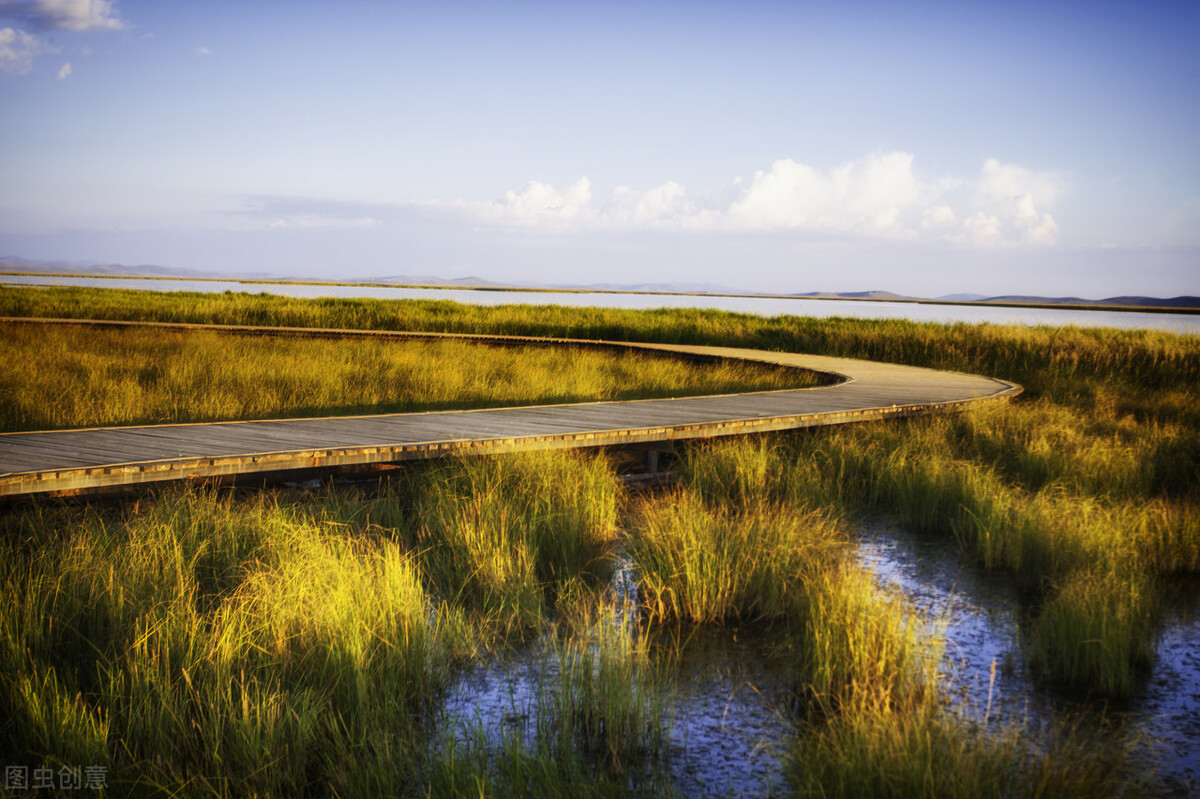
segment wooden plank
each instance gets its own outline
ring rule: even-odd
[[[659,441],[854,422],[924,413],[952,412],[979,402],[1001,400],[1019,393],[1021,387],[991,378],[849,359],[728,348],[532,339],[524,337],[438,335],[489,343],[567,344],[720,359],[743,359],[833,374],[844,382],[824,387],[729,395],[351,417],[179,425],[0,434],[0,495],[137,484],[158,480],[437,457],[460,452],[486,452]],[[385,335],[371,331],[299,331],[304,335]],[[165,325],[163,329],[235,329],[226,327]],[[395,337],[431,337],[427,334],[396,333]],[[257,333],[263,329],[236,328]]]

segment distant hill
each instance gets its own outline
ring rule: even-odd
[[[957,293],[953,294],[941,295],[933,299],[949,302],[971,302],[980,301],[986,299],[988,295],[969,293]]]
[[[1079,305],[1143,307],[1158,308],[1200,308],[1200,297],[1183,295],[1171,298],[1159,298],[1143,296],[1119,296],[1096,300],[1074,297],[1045,297],[1034,295],[1005,295],[983,299],[979,302],[997,304]]]
[[[991,296],[969,293],[946,294],[935,298],[923,298],[876,290],[848,292],[817,292],[762,295],[780,297],[877,301],[969,303],[1005,305],[1058,305],[1119,307],[1157,309],[1200,310],[1200,297],[1187,295],[1168,298],[1128,295],[1097,299],[1074,297],[1046,297],[1038,295],[1011,295]],[[475,275],[449,279],[428,275],[388,275],[343,279],[329,282],[368,283],[402,286],[433,286],[451,288],[498,289],[527,289],[723,295],[761,294],[718,284],[697,282],[568,284],[536,283],[513,284],[496,282]],[[235,281],[324,281],[320,278],[283,276],[259,272],[236,274],[150,265],[133,266],[85,261],[66,262],[29,259],[13,256],[0,257],[0,272],[17,272],[73,274],[101,276],[199,278]]]
[[[449,279],[428,275],[411,276],[403,275],[375,277],[363,277],[351,279],[346,282],[365,283],[382,283],[400,285],[426,286],[469,287],[485,288],[490,287],[504,288],[511,287],[511,284],[499,283],[475,276],[471,276]]]
[[[106,276],[247,279],[270,279],[275,276],[265,273],[256,273],[240,274],[235,278],[223,273],[182,268],[151,265],[138,265],[108,264],[89,261],[77,261],[71,262],[28,259],[12,256],[2,256],[0,260],[0,271],[52,273]]]
[[[918,298],[886,291],[859,291],[857,292],[814,292],[791,294],[786,296],[837,299],[879,300],[883,301],[894,300],[910,300]]]

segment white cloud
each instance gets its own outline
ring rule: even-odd
[[[563,190],[536,180],[531,181],[519,192],[508,191],[503,200],[497,202],[465,204],[488,220],[525,226],[544,224],[557,225],[585,221],[593,215],[590,209],[591,193],[589,180],[585,176]]]
[[[1012,164],[1002,164],[995,159],[988,159],[983,166],[980,179],[977,184],[977,193],[984,202],[996,200],[1011,200],[1026,194],[1035,195],[1040,202],[1053,203],[1062,191],[1062,179],[1057,173],[1049,172],[1036,173],[1028,169]]]
[[[72,66],[70,62],[66,62],[59,68],[57,75],[57,80],[64,80],[72,74]]]
[[[601,217],[606,224],[618,226],[660,226],[674,224],[685,224],[690,220],[694,220],[697,210],[695,204],[688,197],[685,188],[672,180],[644,192],[638,192],[627,186],[617,187],[610,201],[601,212]]]
[[[966,234],[965,239],[974,244],[985,246],[998,245],[1003,243],[1002,228],[1001,220],[996,216],[987,214],[981,210],[964,220],[963,226]]]
[[[922,226],[923,229],[948,229],[955,225],[957,221],[957,216],[952,208],[948,205],[943,204],[925,210],[923,215]]]
[[[999,226],[998,240],[1010,243],[1053,244],[1057,239],[1058,226],[1052,215],[1039,209],[1052,206],[1064,191],[1064,181],[1057,172],[1034,172],[1018,165],[1002,164],[995,159],[987,159],[975,187],[973,202],[981,213],[995,217]],[[989,234],[988,241],[995,238]]]
[[[769,172],[757,172],[753,180],[727,211],[734,226],[759,229],[782,228],[810,228],[873,233],[903,231],[901,215],[916,204],[924,191],[912,171],[913,155],[895,151],[887,154],[876,154],[824,171],[787,159],[776,160]]]
[[[212,53],[210,49],[206,47],[196,47],[195,51],[197,55],[206,56],[210,56]]]
[[[19,74],[24,74],[28,73],[36,56],[42,53],[51,52],[55,50],[41,40],[37,36],[18,29],[7,27],[0,30],[0,72],[7,72]]]
[[[0,0],[0,13],[21,19],[38,28],[66,30],[77,32],[96,30],[118,30],[125,27],[123,22],[117,15],[110,0]]]
[[[902,152],[880,152],[824,170],[790,159],[780,159],[748,181],[735,179],[726,190],[697,198],[674,180],[643,191],[619,185],[606,202],[593,206],[590,182],[585,177],[563,190],[537,180],[495,202],[427,202],[420,205],[467,213],[492,224],[563,229],[627,229],[664,228],[736,231],[821,231],[872,237],[934,239],[986,247],[1054,244],[1059,230],[1054,217],[1044,209],[1061,195],[1064,184],[1059,176],[988,159],[973,182],[953,176],[922,177],[914,169],[914,155]]]

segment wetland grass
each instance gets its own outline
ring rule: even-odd
[[[500,636],[517,635],[533,630],[564,587],[581,580],[593,583],[608,570],[607,549],[616,535],[621,490],[614,472],[606,460],[596,456],[583,458],[562,450],[536,453],[521,453],[501,458],[466,458],[417,470],[395,490],[374,502],[373,513],[392,521],[420,562],[426,579],[436,591],[464,606],[482,612]]]
[[[807,372],[734,362],[700,364],[670,357],[574,348],[487,345],[460,341],[401,341],[249,335],[200,330],[88,329],[77,326],[0,324],[0,431],[367,414],[728,393],[746,390],[770,390],[814,385],[815,377]]]
[[[183,489],[115,508],[32,507],[5,515],[0,540],[4,602],[0,620],[0,749],[7,763],[104,765],[112,792],[137,795],[154,792],[223,796],[251,791],[263,795],[388,795],[415,789],[427,767],[420,759],[430,704],[457,666],[494,640],[495,620],[459,589],[440,595],[434,567],[459,553],[412,546],[421,525],[388,495],[368,496],[354,491],[290,500],[278,493],[248,497],[229,491]],[[585,539],[574,554],[527,539],[530,578],[546,573],[551,586],[535,582],[538,613],[552,584],[588,580],[596,543],[611,534],[615,480],[605,465],[563,452],[512,458],[511,468],[493,463],[412,469],[405,482],[419,504],[432,496],[449,519],[466,517],[478,528],[519,522],[548,540],[575,535]],[[616,708],[624,651],[615,650],[614,660],[589,660],[591,649],[571,649],[578,684],[597,666],[601,681],[572,705],[590,729],[588,740],[621,755],[630,707],[608,717],[594,708]],[[512,507],[474,517],[483,493]],[[511,489],[518,484],[530,486],[529,496]],[[503,476],[504,492],[487,480]],[[489,558],[518,557],[496,550]]]
[[[945,703],[940,686],[941,637],[935,621],[920,619],[901,597],[886,594],[851,556],[851,532],[843,517],[811,509],[825,480],[793,448],[797,443],[763,438],[712,444],[689,451],[680,466],[683,488],[640,504],[625,547],[640,571],[643,606],[651,619],[671,619],[695,623],[766,622],[795,654],[796,738],[786,763],[791,789],[801,796],[857,796],[1107,795],[1127,784],[1124,741],[1091,741],[1073,732],[1041,736],[1016,727],[990,730]]]
[[[794,645],[800,716],[788,773],[796,793],[828,795],[1106,795],[1133,789],[1121,735],[1098,741],[1076,730],[1029,738],[1025,731],[982,727],[943,702],[936,673],[937,636],[849,560],[850,520],[867,510],[895,513],[909,525],[942,534],[968,557],[1021,583],[1028,598],[1022,653],[1044,682],[1095,696],[1122,698],[1141,683],[1156,634],[1164,578],[1200,571],[1200,338],[1166,333],[755,316],[691,310],[629,311],[357,300],[296,300],[265,295],[148,294],[108,290],[3,288],[0,309],[12,314],[527,334],[732,345],[870,358],[988,374],[1022,383],[1027,393],[1011,405],[952,417],[859,426],[704,447],[685,457],[678,490],[632,503],[628,549],[635,549],[648,623],[769,624]],[[257,777],[265,794],[290,790],[368,792],[372,773],[432,793],[621,794],[629,778],[596,768],[580,745],[563,761],[550,745],[449,753],[419,764],[400,745],[422,722],[428,690],[481,648],[530,632],[604,570],[605,523],[563,521],[570,544],[564,552],[543,551],[542,537],[515,529],[540,524],[522,494],[531,475],[512,480],[480,473],[410,470],[413,483],[392,497],[327,496],[318,512],[240,502],[195,513],[198,539],[217,541],[209,552],[182,534],[144,556],[124,540],[154,536],[97,511],[30,510],[5,520],[3,647],[4,746],[17,760],[84,761],[100,750],[131,784],[222,794],[213,748],[248,770],[252,756],[274,764]],[[292,579],[277,557],[346,570],[345,589],[413,573],[425,599],[427,682],[388,710],[393,737],[376,743],[354,713],[333,724],[329,693],[306,682],[280,687],[282,666],[314,655],[276,645],[291,630],[286,615],[271,624],[216,626],[236,606],[250,619],[283,601],[302,605],[302,595],[272,588]],[[204,701],[215,710],[204,716],[175,663],[242,662],[236,696]],[[171,499],[131,514],[173,516],[191,500]],[[380,657],[365,643],[366,661],[333,650],[326,656],[339,669]],[[582,484],[588,469],[567,465],[552,482]],[[138,531],[112,543],[79,527]],[[556,506],[572,507],[571,491],[541,488]],[[120,574],[117,565],[137,558],[157,565]],[[358,678],[332,684],[353,703]],[[104,567],[84,580],[71,558]],[[344,763],[359,765],[367,783],[350,783]],[[603,476],[581,494],[608,495]],[[623,508],[620,487],[600,507]],[[306,530],[304,547],[286,544],[296,529]],[[151,762],[148,752],[159,744],[167,759]],[[365,670],[365,696],[378,677]],[[363,542],[328,543],[330,535]]]
[[[4,677],[0,682],[5,754],[14,762],[107,766],[109,786],[118,793],[161,791],[208,795],[305,793],[317,784],[340,793],[386,792],[411,768],[410,755],[422,712],[445,673],[443,650],[456,648],[439,625],[440,610],[421,586],[412,560],[391,541],[346,539],[323,513],[282,506],[266,498],[236,502],[211,492],[183,492],[151,501],[149,509],[24,516],[6,522],[4,569]]]
[[[681,621],[693,623],[758,622],[790,618],[804,602],[803,586],[808,577],[846,541],[821,512],[764,503],[738,510],[706,503],[694,492],[683,490],[648,501],[640,508],[626,542],[626,549],[640,572],[639,596],[647,613],[656,621]]]
[[[827,488],[826,500],[850,511],[872,509],[893,512],[909,527],[941,533],[958,541],[965,553],[989,569],[1011,573],[1033,602],[1030,627],[1034,663],[1048,678],[1080,691],[1127,698],[1150,663],[1156,632],[1157,581],[1160,576],[1195,573],[1200,567],[1200,522],[1195,487],[1166,490],[1153,473],[1163,439],[1163,425],[1125,423],[1124,438],[1082,434],[1082,425],[1121,428],[1120,420],[1093,415],[1086,420],[1060,407],[1053,414],[1068,417],[1057,426],[1037,424],[1047,416],[1045,401],[1003,409],[983,409],[955,418],[917,420],[897,425],[868,425],[813,435],[798,443],[795,457],[817,497]],[[1030,446],[1029,441],[1056,441],[1055,445]],[[1176,429],[1171,435],[1185,438],[1193,433]]]

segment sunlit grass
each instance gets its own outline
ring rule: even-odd
[[[944,707],[936,673],[938,634],[848,559],[852,518],[865,511],[895,513],[906,525],[940,534],[971,559],[1022,587],[1022,664],[1044,685],[1104,697],[1127,697],[1141,685],[1154,647],[1164,580],[1200,571],[1200,338],[1166,333],[755,316],[691,310],[630,311],[345,300],[294,300],[263,295],[163,295],[75,289],[0,289],[2,312],[196,321],[532,334],[730,345],[881,359],[992,375],[1024,384],[1027,394],[1012,404],[954,416],[756,438],[698,448],[682,456],[680,487],[629,503],[605,464],[552,458],[421,466],[380,496],[341,492],[321,499],[319,511],[201,496],[148,502],[129,514],[42,508],[6,520],[1,657],[5,745],[31,762],[108,762],[124,777],[189,793],[228,793],[214,750],[258,791],[372,793],[384,779],[438,795],[528,792],[621,795],[631,786],[602,768],[609,739],[575,725],[559,744],[448,752],[433,763],[413,764],[410,747],[431,690],[480,648],[527,637],[603,575],[623,506],[632,516],[624,546],[637,565],[646,622],[768,625],[794,647],[799,727],[788,773],[797,793],[825,795],[1109,795],[1128,788],[1123,735],[1094,741],[1077,730],[1045,738],[1017,728],[987,729]],[[373,648],[374,633],[401,649],[392,619],[410,619],[413,574],[427,612],[409,636],[429,669],[409,674],[413,691],[378,714],[363,705],[333,724],[334,703],[366,701],[391,684],[371,664],[399,665]],[[229,696],[212,694],[195,663],[239,664]],[[328,635],[356,622],[345,610],[370,592],[387,599],[366,617],[371,634]],[[637,668],[571,697],[599,697],[636,683]],[[595,648],[569,649],[587,640],[587,624],[564,637],[564,651],[595,658]],[[602,719],[586,700],[563,718]],[[381,719],[394,735],[380,739],[366,730]],[[619,756],[622,764],[639,759],[644,743]],[[598,681],[603,663],[574,675]],[[212,710],[200,712],[187,679]],[[319,674],[319,687],[288,668]],[[251,761],[274,765],[252,774]]]
[[[640,573],[640,597],[648,615],[657,620],[678,620],[700,623],[768,621],[793,617],[805,600],[804,583],[827,559],[836,558],[847,541],[821,512],[763,503],[738,511],[704,503],[694,492],[680,491],[644,503],[627,537],[626,546]]]
[[[943,642],[935,620],[919,618],[903,598],[883,593],[870,574],[850,558],[851,531],[838,517],[812,511],[808,503],[820,495],[827,478],[798,452],[796,443],[761,440],[721,442],[689,452],[681,465],[684,487],[641,503],[626,545],[641,575],[643,613],[650,618],[712,624],[751,620],[771,622],[773,634],[795,653],[794,679],[799,728],[786,764],[792,790],[800,796],[857,796],[1106,795],[1127,784],[1125,739],[1094,741],[1072,730],[1034,738],[1019,727],[988,730],[943,703],[938,667]]]
[[[581,579],[595,579],[607,571],[607,545],[615,538],[620,488],[615,474],[605,459],[557,451],[519,454],[498,459],[465,459],[419,470],[401,486],[373,503],[372,512],[381,519],[394,519],[410,549],[416,553],[427,581],[442,595],[484,614],[499,635],[518,634],[535,626],[564,583]]]
[[[817,382],[811,373],[732,361],[701,364],[666,356],[564,347],[495,346],[457,341],[386,341],[356,338],[308,338],[152,329],[91,329],[74,326],[0,324],[0,431],[93,426],[364,414],[621,399],[684,396],[802,387]]]
[[[346,538],[325,513],[279,505],[267,498],[237,502],[213,493],[182,492],[151,502],[149,508],[110,513],[33,512],[8,520],[4,546],[3,677],[0,681],[7,754],[36,762],[106,765],[113,785],[136,793],[159,787],[220,796],[247,790],[262,793],[303,793],[317,783],[342,793],[388,790],[412,768],[411,753],[423,709],[445,677],[446,652],[463,648],[453,637],[453,609],[439,606],[421,585],[412,558],[387,538]]]
[[[313,500],[183,489],[116,508],[31,507],[5,516],[0,541],[0,718],[0,752],[15,762],[105,765],[111,784],[137,794],[157,789],[195,794],[391,794],[418,781],[427,710],[458,664],[495,640],[496,630],[536,627],[553,605],[555,585],[593,581],[615,521],[616,481],[604,461],[560,452],[413,469],[396,493],[335,492]],[[599,682],[580,701],[617,709],[623,671],[604,678],[609,660],[592,661],[591,643],[563,651],[584,684],[596,665]],[[602,714],[589,723],[588,744],[620,755],[629,737]],[[483,570],[509,561],[520,613],[514,615],[505,586],[481,585]],[[449,540],[466,525],[495,544],[481,551]],[[435,541],[425,525],[441,513],[445,542]],[[637,653],[616,648],[614,669]]]

